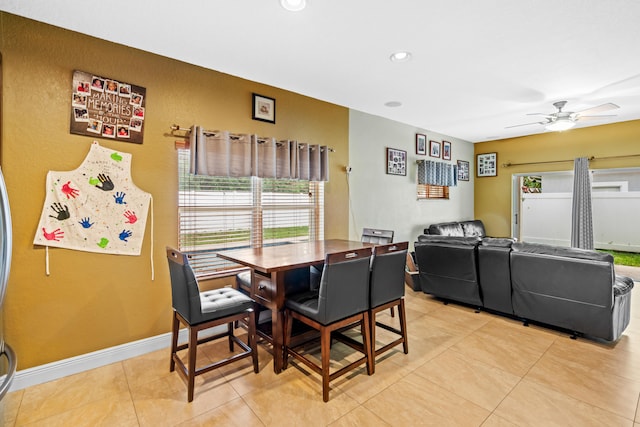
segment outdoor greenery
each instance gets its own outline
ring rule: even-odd
[[[602,252],[606,252],[612,254],[614,258],[614,264],[620,265],[633,266],[640,266],[640,254],[638,253],[625,252],[609,250],[601,250]]]
[[[250,229],[241,229],[243,230],[212,232],[207,232],[193,233],[183,237],[185,242],[193,246],[198,246],[234,242],[248,242],[250,239]],[[265,228],[263,231],[263,239],[266,240],[286,238],[290,238],[309,235],[309,226],[293,226],[291,227]]]

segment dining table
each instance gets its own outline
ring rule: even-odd
[[[336,239],[309,241],[252,248],[244,248],[221,251],[217,252],[217,256],[247,267],[251,269],[251,287],[246,290],[255,301],[271,311],[270,333],[261,332],[261,336],[271,342],[273,347],[274,371],[277,375],[282,371],[283,363],[284,319],[284,307],[286,299],[286,280],[287,272],[298,269],[309,268],[314,265],[321,265],[324,261],[327,254],[332,253],[358,249],[365,247],[373,247],[374,243]]]

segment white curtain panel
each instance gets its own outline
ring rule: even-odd
[[[574,159],[574,179],[572,205],[572,217],[571,246],[576,248],[589,249],[594,250],[591,190],[591,184],[589,170],[589,160],[585,157]]]
[[[276,160],[276,140],[273,138],[265,138],[254,135],[253,137],[254,151],[253,166],[251,175],[263,178],[275,178],[277,169]]]

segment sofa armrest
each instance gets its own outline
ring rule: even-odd
[[[615,275],[615,281],[613,286],[614,296],[624,295],[624,294],[630,293],[634,286],[634,281],[630,278],[625,276],[621,276]]]
[[[507,248],[511,248],[512,244],[516,242],[516,238],[502,238],[490,237],[486,237],[482,239],[482,246],[500,247]]]

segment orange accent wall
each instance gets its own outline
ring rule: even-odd
[[[546,133],[524,137],[478,143],[474,147],[475,154],[496,152],[499,166],[497,177],[476,177],[474,190],[475,206],[475,217],[484,221],[488,236],[509,236],[511,231],[511,178],[513,174],[522,173],[573,170],[573,159],[577,157],[596,157],[590,163],[590,169],[598,169],[640,167],[640,120],[635,120],[613,124],[582,128],[561,132]],[[559,160],[570,160],[566,162],[543,164],[534,164],[505,167],[504,163],[527,163],[556,161]]]
[[[336,150],[330,154],[330,173],[333,179],[326,185],[325,237],[330,238],[348,238],[348,190],[338,166],[348,164],[348,109],[290,92],[65,30],[2,12],[0,16],[0,53],[2,57],[2,85],[1,158],[12,210],[14,239],[12,267],[5,304],[5,339],[17,352],[20,370],[164,333],[170,330],[171,302],[165,246],[177,244],[177,154],[174,148],[175,138],[168,134],[173,123],[186,127],[196,123],[208,129],[223,129],[329,145]],[[98,139],[101,145],[133,154],[132,175],[137,186],[153,194],[155,282],[150,279],[151,223],[148,223],[141,257],[104,255],[61,249],[50,249],[51,276],[45,276],[45,250],[32,244],[43,203],[46,173],[50,170],[71,170],[78,167],[88,152],[92,138],[69,134],[72,74],[77,69],[142,86],[147,90],[144,141],[142,145]],[[252,91],[275,98],[277,124],[251,120]]]

